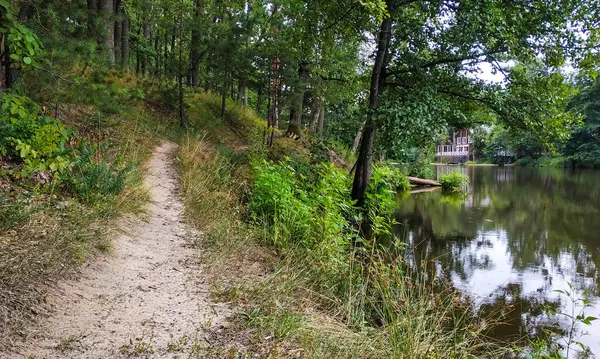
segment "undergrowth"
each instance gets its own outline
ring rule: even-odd
[[[403,262],[401,244],[382,249],[375,238],[390,233],[396,191],[410,188],[407,180],[398,170],[375,166],[365,209],[358,209],[350,199],[350,179],[346,171],[313,159],[298,143],[286,145],[286,152],[292,156],[272,156],[278,149],[277,142],[289,140],[279,138],[270,151],[244,137],[234,140],[248,147],[244,155],[223,148],[220,139],[201,134],[185,138],[178,154],[187,219],[204,233],[198,240],[213,287],[213,298],[239,305],[242,311],[235,320],[239,327],[219,340],[219,346],[236,345],[241,332],[249,330],[251,339],[246,345],[247,354],[264,354],[275,348],[284,351],[283,356],[304,353],[301,357],[338,358],[392,357],[397,358],[445,358],[498,357],[499,349],[484,338],[489,324],[473,317],[471,303],[463,299],[446,280],[409,269]],[[374,236],[366,240],[359,234],[360,223],[368,219],[374,226]],[[236,133],[220,126],[226,137]],[[190,119],[202,123],[203,117]],[[304,154],[294,157],[294,151]]]

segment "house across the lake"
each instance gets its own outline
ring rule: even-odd
[[[454,131],[452,136],[451,143],[450,140],[438,142],[437,146],[436,161],[446,163],[464,163],[473,159],[473,146],[471,137],[473,132],[467,128],[462,130]]]

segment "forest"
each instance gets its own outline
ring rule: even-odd
[[[407,265],[402,255],[409,245],[394,238],[396,203],[406,199],[411,188],[408,177],[432,178],[436,143],[454,129],[473,129],[474,152],[481,162],[505,163],[498,154],[510,151],[518,164],[529,165],[555,161],[554,165],[597,168],[600,164],[600,1],[596,0],[57,0],[0,0],[0,285],[0,355],[24,338],[55,282],[111,250],[111,236],[118,219],[127,213],[142,214],[151,200],[143,184],[154,149],[166,140],[179,146],[173,155],[185,222],[203,234],[193,241],[211,288],[211,299],[237,308],[225,333],[210,331],[209,349],[190,343],[170,344],[161,350],[189,349],[189,357],[231,357],[231,340],[247,355],[259,357],[422,358],[570,358],[570,347],[581,347],[582,355],[591,353],[581,342],[559,333],[525,333],[522,337],[497,340],[487,335],[503,317],[486,317],[443,276]],[[441,183],[462,199],[469,182],[465,176],[453,171]],[[171,357],[140,342],[125,349],[129,356]],[[248,330],[256,337],[239,345]],[[595,318],[583,316],[574,321],[586,324]],[[264,268],[262,274],[251,273],[254,267]]]

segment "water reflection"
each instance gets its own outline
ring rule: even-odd
[[[579,294],[588,289],[595,297],[596,309],[588,315],[600,316],[599,266],[600,262],[600,172],[584,171],[574,172],[552,169],[469,167],[462,169],[472,178],[468,195],[464,197],[448,197],[439,192],[419,193],[400,199],[397,211],[397,237],[409,244],[413,263],[418,263],[423,259],[435,259],[457,287],[479,300],[481,313],[493,312],[503,316],[505,324],[494,333],[499,338],[522,336],[526,333],[540,333],[541,329],[565,324],[545,317],[543,306],[552,306],[562,311],[570,310],[569,302],[553,290],[567,288],[569,282],[573,284]],[[600,356],[600,322],[590,327],[580,328],[591,332],[581,340]],[[449,167],[439,166],[438,173],[450,171]]]

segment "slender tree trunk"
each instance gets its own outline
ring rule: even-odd
[[[353,154],[356,153],[360,144],[362,137],[365,124],[364,121],[357,132],[357,133],[353,142],[352,151]]]
[[[114,20],[114,4],[113,0],[99,0],[98,5],[104,19],[104,27],[102,33],[102,41],[105,52],[106,52],[109,63],[112,67],[115,63],[115,56],[114,47],[115,43]]]
[[[305,94],[305,83],[308,78],[309,74],[308,69],[304,63],[300,63],[298,68],[299,82],[292,99],[292,110],[294,115],[290,119],[289,125],[286,134],[290,136],[294,136],[301,137],[301,131],[303,111],[303,105]]]
[[[173,67],[174,67],[176,63],[175,60],[176,60],[175,56],[176,46],[175,48],[176,41],[177,27],[174,23],[173,28],[173,30],[171,40],[171,61],[170,61]],[[170,73],[172,77],[175,72],[174,69],[173,68],[170,72]]]
[[[87,26],[88,36],[93,39],[97,41],[96,20],[97,13],[98,7],[98,0],[87,0]]]
[[[226,92],[225,86],[222,91],[221,102],[221,110],[220,117],[223,118],[224,118],[226,107]]]
[[[190,78],[191,86],[195,88],[199,86],[200,82],[199,73],[199,69],[201,53],[201,35],[199,27],[201,23],[201,19],[203,3],[203,0],[195,0],[195,10],[194,21],[191,34],[191,41],[190,48],[191,46],[190,61]]]
[[[123,69],[128,70],[130,63],[130,41],[129,32],[130,34],[131,21],[129,15],[123,10],[122,31],[121,36],[122,34],[121,42],[122,48],[121,61],[121,65]]]
[[[156,34],[155,32],[154,47],[156,55],[155,62],[155,66],[154,70],[155,76],[160,77],[161,67],[160,58],[161,60],[160,47],[160,32],[157,28]]]
[[[371,176],[371,158],[376,130],[377,112],[379,107],[382,81],[381,80],[384,74],[385,62],[391,34],[392,24],[391,16],[384,19],[381,24],[378,39],[375,59],[373,67],[370,85],[369,104],[369,109],[360,146],[352,190],[352,199],[356,200],[357,206],[361,207],[364,205],[365,195]],[[392,14],[390,0],[385,3],[387,3],[389,12]]]
[[[12,66],[12,62],[10,56],[9,41],[7,37],[4,37],[4,43],[3,49],[4,55],[2,59],[0,59],[2,63],[3,73],[3,91],[7,90],[11,88],[16,80],[16,74],[14,69]]]
[[[318,119],[318,135],[322,137],[323,135],[324,127],[325,107],[322,101],[321,104]]]
[[[238,90],[238,104],[242,106],[247,106],[248,104],[248,87],[244,79],[239,85]]]
[[[256,113],[260,115],[262,106],[263,96],[263,88],[262,84],[259,84],[257,91],[257,92]]]
[[[183,62],[183,20],[184,19],[180,18],[180,25],[179,23],[180,29],[179,38],[180,42],[179,43],[179,82],[179,111],[180,123],[181,127],[187,129],[187,122],[185,117],[184,106],[184,101],[183,78],[184,71]]]
[[[143,24],[143,34],[145,41],[145,46],[151,46],[151,42],[150,27],[149,21],[146,19],[144,19]],[[142,71],[142,75],[145,76],[147,75],[148,67],[148,57],[145,53],[143,54],[142,55],[142,65],[141,63]]]
[[[316,134],[320,114],[321,104],[321,100],[317,98],[316,97],[312,110],[312,118],[310,126],[310,131],[315,134]]]
[[[0,98],[6,89],[5,73],[4,64],[4,58],[0,58]],[[1,52],[5,48],[4,44],[5,38],[4,33],[0,33],[0,50]]]
[[[119,66],[122,66],[122,55],[123,23],[123,12],[124,14],[123,4],[122,0],[115,0],[115,11],[116,17],[114,27],[114,45],[115,59]]]

